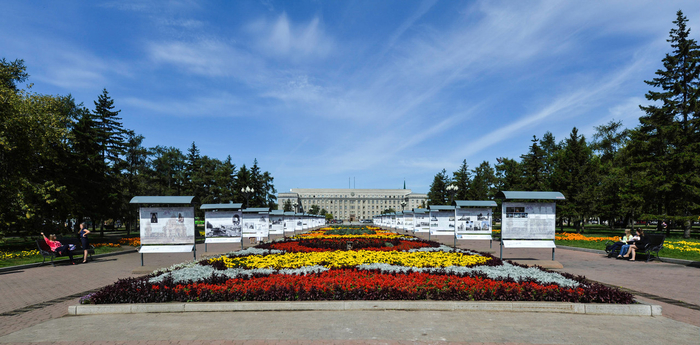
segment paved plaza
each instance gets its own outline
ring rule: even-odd
[[[563,267],[560,271],[583,275],[590,279],[631,291],[641,302],[663,306],[663,316],[656,317],[563,314],[555,313],[507,312],[378,311],[301,311],[128,314],[67,316],[68,306],[78,304],[79,297],[122,278],[138,276],[141,265],[140,255],[132,250],[124,254],[99,257],[87,264],[69,265],[62,263],[0,272],[0,343],[119,344],[409,344],[478,344],[482,343],[569,344],[627,344],[631,338],[634,344],[700,344],[700,268],[671,263],[653,262],[631,262],[606,258],[599,253],[557,248],[556,259]],[[503,259],[525,262],[551,260],[551,251],[544,250],[504,249]],[[192,253],[184,254],[150,254],[143,258],[148,269],[167,266],[192,259]],[[488,241],[460,242],[459,246],[499,255],[499,242],[494,241],[491,249]],[[197,257],[239,249],[241,245],[210,244],[205,254],[203,244],[197,246]],[[431,238],[451,246],[452,237]]]

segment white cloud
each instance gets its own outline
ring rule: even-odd
[[[200,96],[196,96],[189,99],[165,99],[159,100],[145,99],[133,97],[127,97],[123,99],[123,104],[161,115],[184,117],[200,116],[203,117],[222,117],[242,116],[249,115],[249,113],[241,113],[241,106],[244,102],[229,93],[219,93],[214,95]]]
[[[297,24],[291,22],[286,14],[285,12],[273,22],[269,22],[265,20],[259,20],[248,25],[248,30],[252,35],[260,52],[270,57],[283,58],[295,63],[305,61],[310,58],[325,58],[331,53],[334,47],[333,39],[324,32],[319,18],[315,17],[307,23]]]
[[[176,41],[158,42],[152,42],[148,44],[147,51],[149,58],[154,62],[160,64],[168,64],[180,68],[187,73],[216,78],[227,77],[236,77],[246,81],[252,81],[260,77],[264,70],[262,62],[250,54],[229,44],[215,40],[198,40],[191,42]]]

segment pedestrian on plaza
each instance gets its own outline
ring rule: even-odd
[[[629,244],[627,243],[632,241],[633,237],[631,234],[631,230],[629,229],[625,229],[625,235],[619,239],[621,240],[613,244],[608,248],[609,252],[608,257],[610,257],[614,256],[614,252],[619,249],[620,249],[620,254],[623,254],[622,249],[623,245],[624,246]]]
[[[628,261],[635,261],[636,255],[636,251],[639,249],[644,249],[646,246],[648,242],[648,238],[644,235],[644,233],[642,229],[638,228],[637,230],[636,228],[637,236],[639,239],[629,246],[629,252],[625,255],[622,257],[629,258],[631,253],[631,257]]]
[[[87,236],[90,232],[91,233],[87,228],[85,223],[84,222],[80,224],[80,226],[79,237],[81,241],[81,244],[84,251],[83,259],[82,263],[87,263],[89,242]]]
[[[70,248],[69,244],[62,245],[58,240],[57,242],[55,234],[50,234],[48,239],[42,231],[41,234],[47,244],[53,252],[59,255],[66,255],[69,257],[71,264],[75,264]]]

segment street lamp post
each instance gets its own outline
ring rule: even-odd
[[[298,205],[299,205],[297,201],[293,201],[295,202],[291,205],[294,207],[294,211],[295,213],[299,212],[297,210]]]
[[[249,208],[249,199],[250,195],[254,192],[254,189],[248,186],[245,187],[241,189],[241,193],[244,194],[246,201],[246,208]]]
[[[450,195],[450,202],[452,203],[454,200],[454,196],[459,189],[459,187],[458,186],[454,184],[450,184],[446,189],[447,191]],[[455,228],[454,239],[454,243],[453,247],[456,252],[457,229],[456,228],[456,208],[455,210],[455,225],[454,223]]]
[[[447,192],[450,194],[450,203],[454,201],[454,196],[459,189],[459,187],[458,186],[454,184],[451,184],[446,187]]]

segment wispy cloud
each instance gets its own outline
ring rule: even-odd
[[[270,22],[264,18],[251,23],[247,26],[248,30],[253,37],[255,44],[261,53],[270,57],[283,58],[295,63],[311,58],[325,58],[331,53],[334,47],[333,39],[324,32],[320,18],[314,17],[309,23],[292,23],[285,12],[274,21]]]
[[[179,117],[231,117],[250,116],[249,110],[242,111],[240,106],[246,103],[228,92],[219,92],[219,93],[203,96],[197,96],[185,99],[165,99],[159,100],[131,97],[127,97],[122,100],[125,105],[141,109],[149,113],[155,114],[159,116],[165,115]]]

